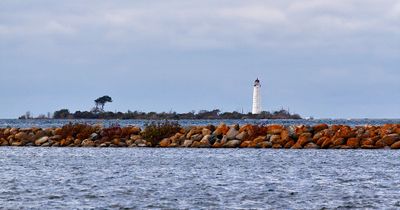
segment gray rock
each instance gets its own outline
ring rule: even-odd
[[[228,141],[228,139],[226,135],[225,134],[222,139],[219,141],[224,144]]]
[[[224,144],[224,147],[231,148],[235,148],[240,146],[241,142],[240,140],[231,140],[227,142]]]
[[[39,146],[40,145],[41,145],[46,142],[48,141],[49,137],[47,136],[43,136],[45,137],[42,137],[38,139],[35,141],[35,145]]]
[[[42,144],[41,147],[50,147],[51,146],[50,142],[46,142]]]
[[[99,137],[100,136],[96,133],[92,133],[89,138],[91,140],[97,140]]]
[[[182,146],[185,147],[190,147],[192,145],[193,141],[191,140],[185,140]]]
[[[136,146],[140,147],[146,147],[147,145],[143,143],[141,143]]]
[[[237,130],[233,127],[231,127],[227,133],[226,135],[229,140],[231,140],[235,139],[235,137],[239,134],[238,130]]]
[[[191,136],[191,140],[196,141],[200,141],[203,137],[203,135],[201,134],[196,134]]]
[[[247,132],[244,131],[242,132],[237,135],[236,136],[235,138],[239,140],[242,140],[247,137],[248,133],[247,135]]]

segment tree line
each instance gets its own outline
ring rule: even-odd
[[[235,112],[237,111],[229,112],[222,112],[218,109],[212,110],[210,111],[206,110],[202,110],[198,112],[193,112],[195,111],[185,113],[169,112],[159,112],[161,113],[153,112],[129,111],[124,113],[122,112],[103,112],[97,113],[89,111],[77,111],[72,113],[67,109],[63,109],[58,111],[54,112],[53,118],[56,119],[146,119],[151,120],[168,119],[172,120],[193,119],[301,119],[300,115],[296,114],[292,114],[286,110],[281,110],[273,112],[264,111],[259,114],[245,113]]]
[[[185,113],[169,112],[159,112],[161,113],[153,112],[130,111],[124,112],[114,112],[104,111],[104,107],[106,103],[110,103],[113,101],[111,97],[106,95],[98,98],[94,100],[95,106],[89,111],[77,111],[73,113],[67,109],[63,109],[55,111],[52,118],[57,119],[141,119],[154,120],[167,119],[171,120],[192,119],[262,119],[301,119],[301,116],[297,114],[293,114],[286,110],[282,109],[281,110],[272,112],[264,111],[259,114],[245,113],[241,113],[236,111],[230,112],[223,112],[218,109],[210,110],[202,110],[197,112],[193,111]],[[20,119],[30,119],[25,117],[20,117]]]

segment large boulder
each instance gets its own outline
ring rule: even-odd
[[[241,132],[237,135],[236,135],[235,139],[242,140],[246,138],[247,138],[248,135],[246,131],[243,131]]]
[[[235,138],[239,133],[238,129],[237,131],[236,128],[232,126],[229,130],[226,135],[228,139],[228,140],[232,140],[235,139]]]
[[[171,144],[171,140],[168,138],[164,138],[164,139],[160,141],[159,145],[161,146],[159,147],[167,147]]]
[[[299,144],[303,147],[307,144],[307,143],[312,142],[312,134],[310,133],[304,133],[300,134],[300,135],[297,142]]]
[[[43,136],[45,137],[42,137],[38,139],[35,141],[35,145],[39,146],[43,144],[48,141],[49,137],[47,136]]]
[[[284,126],[280,125],[268,125],[267,128],[267,133],[273,135],[280,135],[283,130],[285,129]]]
[[[222,123],[216,128],[216,129],[213,133],[215,136],[226,135],[226,134],[229,130],[229,128],[226,124]]]
[[[305,144],[303,148],[306,149],[319,149],[320,147],[316,144],[312,142],[307,143],[306,146]]]
[[[329,128],[330,127],[326,124],[317,124],[319,125],[314,125],[312,128],[315,134],[316,133],[317,133],[321,131]]]
[[[224,144],[224,147],[229,148],[235,148],[240,146],[241,142],[240,140],[230,140]]]
[[[347,140],[347,144],[346,145],[352,148],[358,148],[360,145],[360,139],[356,138],[350,138]]]
[[[93,141],[89,139],[86,139],[82,141],[81,145],[84,147],[94,147],[95,145],[94,141]]]
[[[185,140],[183,144],[181,145],[184,147],[190,147],[192,145],[193,141],[191,140]]]
[[[400,149],[400,141],[398,141],[396,142],[391,145],[391,149]]]
[[[400,140],[400,135],[398,134],[387,134],[389,135],[385,135],[382,139],[382,142],[386,144],[387,146],[391,146],[394,143]]]

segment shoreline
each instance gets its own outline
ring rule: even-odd
[[[363,126],[334,125],[320,124],[312,126],[302,125],[295,126],[273,125],[255,125],[251,124],[241,125],[227,125],[222,123],[217,126],[212,125],[202,126],[176,127],[160,128],[149,130],[134,126],[104,128],[98,125],[76,124],[67,124],[62,127],[46,128],[0,128],[0,146],[24,146],[47,147],[161,147],[166,148],[171,147],[194,148],[262,148],[285,149],[400,149],[400,124],[388,124],[380,126],[367,125]],[[160,133],[167,132],[163,137]]]

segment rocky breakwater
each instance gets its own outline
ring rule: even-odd
[[[173,131],[161,126],[153,129],[141,128],[133,126],[104,128],[100,126],[95,126],[80,124],[69,124],[59,128],[50,128],[46,129],[36,128],[23,129],[15,128],[0,128],[0,146],[29,146],[52,147],[169,147],[202,148],[263,148],[286,149],[400,149],[400,124],[394,124],[379,126],[362,126],[352,127],[344,125],[334,125],[330,126],[323,124],[312,126],[290,126],[286,127],[281,125],[231,125],[221,124],[217,126],[210,125],[206,126],[196,126],[184,128],[174,126]]]

